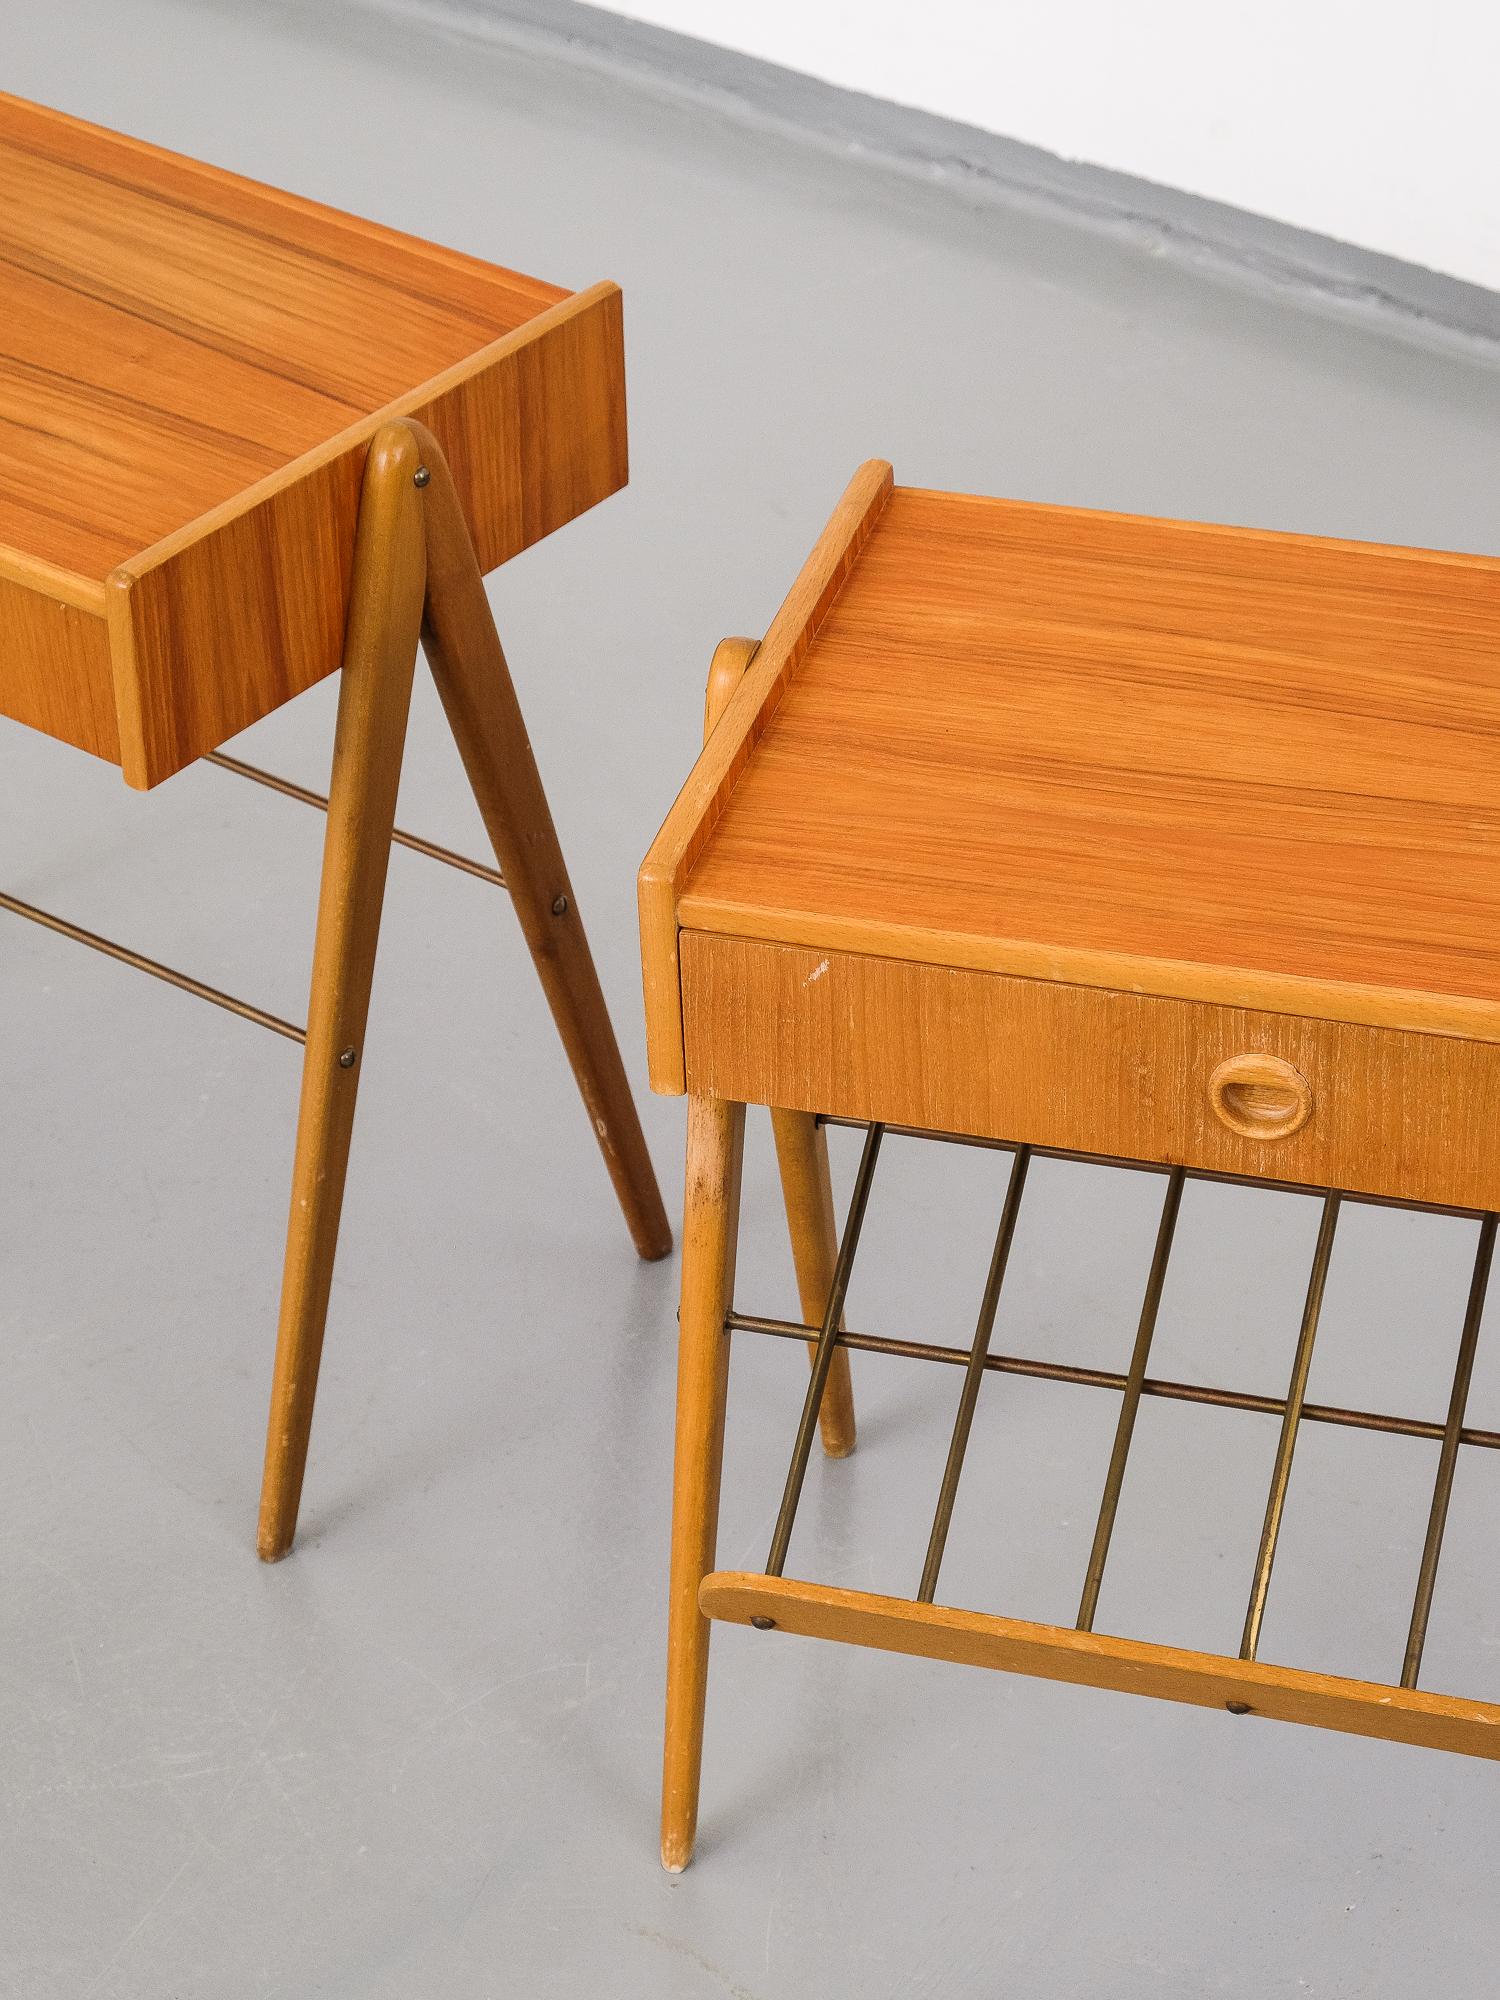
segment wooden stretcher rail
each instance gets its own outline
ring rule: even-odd
[[[699,1606],[706,1617],[745,1625],[760,1619],[783,1631],[897,1652],[1245,1713],[1462,1754],[1500,1759],[1500,1705],[1313,1672],[760,1574],[714,1572],[700,1585]]]

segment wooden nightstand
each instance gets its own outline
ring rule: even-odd
[[[1500,561],[893,488],[888,465],[859,472],[763,642],[721,647],[710,694],[717,725],[640,872],[642,934],[654,1087],[690,1094],[663,1852],[673,1869],[691,1856],[710,1617],[1143,1692],[1485,1755],[1500,1755],[1500,1706],[1421,1691],[1417,1682],[1457,1450],[1500,1440],[1466,1425],[1465,1408],[1500,1194]],[[1094,1633],[1094,1614],[1140,1396],[1202,1393],[1146,1374],[1184,1179],[1198,1175],[1314,1189],[1322,1224],[1285,1398],[1207,1391],[1219,1403],[1280,1415],[1279,1444],[1238,1655],[1198,1653]],[[1404,1659],[1390,1685],[1339,1679],[1255,1659],[1299,1424],[1325,1420],[1442,1441]],[[1048,1627],[939,1605],[939,1570],[979,1386],[997,1368],[1118,1390],[1121,1411],[1075,1627]],[[923,1356],[963,1371],[924,1570],[912,1601],[830,1588],[782,1574],[825,1381],[850,1348]],[[1341,1202],[1369,1198],[1452,1208],[1478,1217],[1474,1272],[1447,1418],[1404,1419],[1308,1403],[1308,1371]],[[1029,1160],[1039,1151],[1149,1165],[1164,1176],[1158,1239],[1130,1368],[1113,1377],[991,1353],[991,1333]],[[842,1327],[844,1295],[883,1130],[900,1127],[1010,1149],[1012,1172],[970,1350],[883,1341]],[[818,1238],[821,1287],[803,1286],[803,1324],[736,1311],[732,1289],[743,1106],[769,1104],[819,1158],[818,1114],[868,1127],[844,1236],[787,1181],[794,1235]],[[814,1368],[765,1575],[712,1573],[728,1331],[814,1338]]]
[[[284,1555],[294,1531],[316,1386],[419,630],[501,871],[395,836],[508,887],[639,1253],[658,1258],[671,1246],[666,1219],[483,586],[481,575],[624,485],[627,470],[620,295],[611,284],[572,294],[11,98],[0,97],[0,232],[6,312],[0,347],[0,711],[120,766],[128,783],[148,788],[203,756],[329,810],[308,1029],[281,1021],[7,894],[0,903],[305,1044],[304,1080],[260,1532],[261,1555]],[[329,798],[216,755],[219,744],[343,665]]]

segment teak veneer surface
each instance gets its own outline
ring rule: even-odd
[[[5,304],[0,358],[0,543],[95,582],[135,554],[564,298],[565,290],[484,264],[7,96],[0,96],[0,240]]]
[[[620,297],[612,285],[575,294],[0,94],[0,611],[0,711],[122,764],[130,783],[154,784],[339,665],[364,451],[382,420],[412,414],[431,427],[448,456],[482,566],[489,569],[625,483],[626,469]]]
[[[686,928],[1500,1040],[1500,561],[895,488],[864,536],[792,672],[760,718],[752,753],[718,794],[697,841],[676,837],[676,918]],[[653,854],[663,879],[672,871],[672,820]]]

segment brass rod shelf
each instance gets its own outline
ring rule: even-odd
[[[1458,1447],[1463,1441],[1465,1411],[1490,1274],[1499,1217],[1490,1213],[1481,1226],[1435,1484],[1401,1678],[1402,1688],[1415,1688],[1417,1684],[1456,1465]]]
[[[1301,1420],[1440,1442],[1445,1440],[1444,1423],[1305,1401],[1301,1408]],[[1141,1395],[1194,1404],[1282,1417],[1286,1407],[1284,1398],[1148,1377],[1140,1383]],[[1055,1382],[1124,1391],[1129,1380],[1125,1372],[1069,1365],[991,1351],[982,1362],[987,1371]],[[970,1349],[839,1330],[834,1343],[847,1349],[965,1367],[970,1359]],[[820,1328],[800,1322],[734,1312],[725,1316],[725,1332],[745,1332],[807,1342],[818,1337]],[[1459,1443],[1500,1450],[1500,1431],[1465,1426],[1456,1432]]]
[[[779,1575],[784,1565],[834,1351],[839,1339],[838,1329],[882,1139],[882,1127],[875,1122],[868,1127],[846,1217],[821,1328],[808,1330],[816,1336],[816,1351],[766,1567],[768,1574]]]
[[[218,1007],[294,1042],[306,1043],[305,1029],[56,915],[0,891],[0,908],[41,926]]]
[[[980,1389],[1030,1161],[1030,1150],[1023,1145],[1015,1153],[973,1340],[966,1361],[963,1389],[954,1425],[917,1596],[919,1602],[933,1602]]]
[[[1324,1200],[1320,1227],[1287,1394],[1282,1403],[1282,1421],[1251,1594],[1243,1630],[1240,1659],[1253,1660],[1256,1655],[1288,1489],[1298,1431],[1305,1406],[1305,1395],[1341,1205],[1339,1195],[1329,1193]]]
[[[328,796],[220,752],[209,752],[201,760],[288,797],[327,812]],[[398,828],[391,835],[393,843],[501,888],[507,887],[502,873],[497,869]]]
[[[1339,1190],[1298,1188],[1321,1199],[1322,1214],[1287,1391],[1278,1398],[1147,1376],[1146,1372],[1185,1181],[1196,1176],[1184,1167],[1110,1159],[1100,1163],[1166,1174],[1167,1189],[1128,1372],[1094,1369],[993,1352],[990,1345],[1011,1241],[1033,1155],[1088,1161],[1099,1156],[870,1122],[864,1126],[865,1141],[822,1326],[730,1311],[724,1317],[725,1334],[742,1331],[804,1341],[817,1334],[817,1357],[764,1580],[780,1582],[824,1382],[836,1347],[960,1366],[964,1379],[919,1588],[913,1601],[891,1600],[898,1623],[935,1612],[937,1583],[983,1374],[993,1372],[1120,1391],[1122,1400],[1074,1631],[1083,1638],[1091,1635],[1140,1399],[1143,1395],[1279,1417],[1279,1438],[1239,1650],[1240,1664],[1255,1665],[1300,1427],[1304,1420],[1440,1442],[1441,1450],[1400,1681],[1403,1694],[1415,1694],[1460,1444],[1500,1447],[1500,1434],[1465,1425],[1466,1404],[1500,1216],[1482,1212],[1472,1281],[1446,1419],[1441,1423],[1307,1402],[1306,1393],[1343,1196]],[[881,1138],[887,1133],[968,1144],[1012,1154],[1012,1167],[976,1329],[969,1349],[855,1333],[839,1325]],[[1250,1703],[1238,1693],[1225,1697],[1228,1708],[1246,1713]],[[762,1607],[750,1622],[774,1625],[776,1618]],[[823,1123],[861,1126],[864,1122],[826,1116]],[[1238,1181],[1242,1177],[1204,1173],[1202,1178]],[[1475,1213],[1422,1204],[1437,1213]]]
[[[1180,1167],[1170,1174],[1129,1368],[1123,1383],[1122,1399],[1076,1623],[1080,1631],[1092,1628],[1144,1383],[1178,1217],[1185,1176]]]

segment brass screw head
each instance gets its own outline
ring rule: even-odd
[[[429,469],[425,466],[419,466],[414,474],[414,485],[419,488],[425,488],[430,482],[431,475]]]
[[[348,1069],[353,1067],[357,1058],[357,1053],[355,1048],[351,1046],[343,1050],[340,1054],[338,1060],[340,1068]]]
[[[566,894],[559,894],[553,901],[551,905],[552,913],[557,916],[566,914],[569,908],[569,902]]]
[[[775,1620],[763,1615],[753,1615],[750,1621],[752,1628],[763,1631],[775,1629]]]

